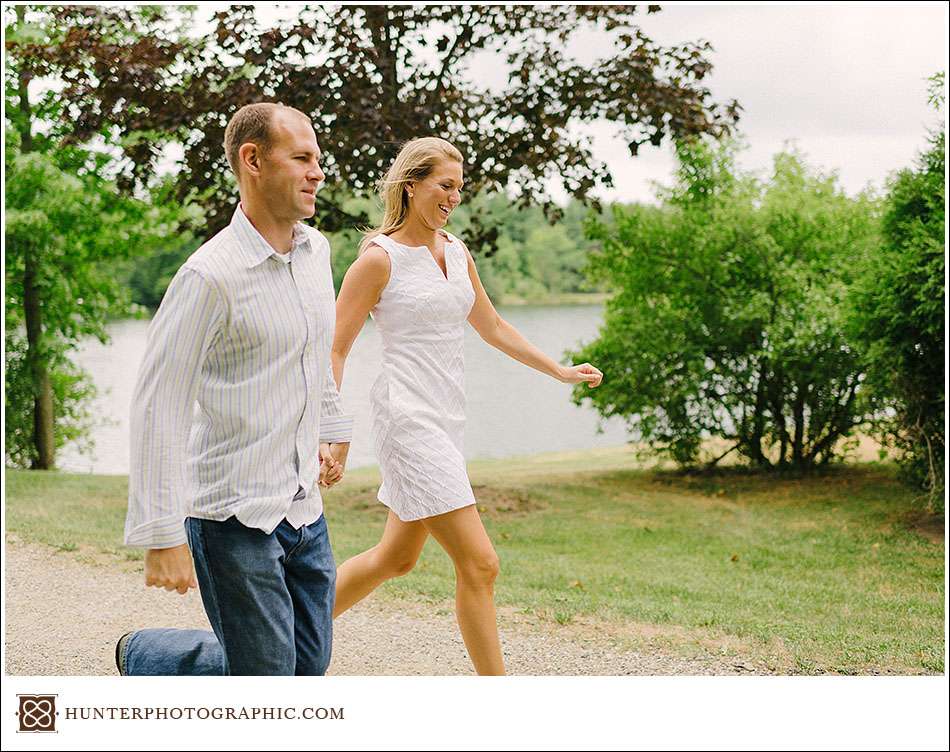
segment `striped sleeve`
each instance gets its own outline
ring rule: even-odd
[[[225,319],[225,306],[218,291],[194,269],[182,267],[171,282],[158,311],[150,324],[146,352],[140,368],[131,408],[131,432],[129,494],[125,531],[125,545],[166,549],[186,542],[184,523],[191,501],[187,448],[202,367],[209,348]]]
[[[344,413],[342,400],[337,387],[331,363],[328,367],[328,371],[321,399],[320,443],[349,443],[352,437],[353,423],[353,417]]]

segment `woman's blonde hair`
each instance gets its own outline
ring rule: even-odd
[[[405,187],[408,183],[418,181],[427,177],[440,161],[447,159],[464,164],[462,153],[446,140],[435,137],[421,137],[410,140],[403,145],[388,171],[378,185],[378,190],[383,202],[384,213],[381,225],[365,233],[359,249],[361,253],[369,245],[372,238],[380,234],[388,235],[397,230],[405,223],[408,213],[408,198]]]

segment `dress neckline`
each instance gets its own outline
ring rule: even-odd
[[[441,231],[445,237],[445,244],[443,252],[443,256],[445,263],[445,272],[438,263],[431,250],[427,245],[415,246],[411,246],[396,240],[386,234],[382,236],[400,246],[409,250],[417,250],[424,251],[429,257],[440,276],[444,281],[448,282],[450,277],[449,264],[447,254],[448,247],[456,242],[454,238],[447,232]]]

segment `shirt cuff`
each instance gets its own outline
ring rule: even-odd
[[[347,443],[351,442],[354,421],[352,416],[342,415],[326,416],[322,418],[320,429],[320,443]]]
[[[169,548],[188,543],[184,525],[184,519],[176,516],[170,516],[150,521],[139,525],[132,529],[125,529],[125,545],[152,549]]]

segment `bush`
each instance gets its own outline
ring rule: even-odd
[[[591,273],[618,291],[609,302],[600,336],[571,357],[592,362],[606,373],[598,390],[577,389],[574,402],[590,401],[603,416],[623,416],[637,440],[684,466],[716,462],[734,451],[754,466],[806,469],[836,458],[841,439],[866,420],[872,409],[862,393],[861,357],[846,336],[841,305],[858,260],[865,258],[876,243],[877,205],[869,195],[850,198],[839,189],[836,178],[813,173],[797,153],[776,155],[773,174],[764,182],[735,168],[734,147],[695,144],[678,148],[680,164],[675,187],[660,192],[661,207],[614,208],[612,222],[591,221],[587,230],[604,248],[592,261]],[[701,448],[709,436],[729,442],[716,454],[705,454]]]
[[[928,507],[935,511],[943,508],[945,441],[945,365],[944,297],[945,293],[945,132],[932,134],[927,151],[920,156],[915,167],[899,172],[891,182],[882,224],[882,243],[868,260],[862,277],[851,294],[851,329],[855,340],[867,351],[868,385],[890,410],[877,424],[882,440],[898,449],[903,478],[924,491]]]

